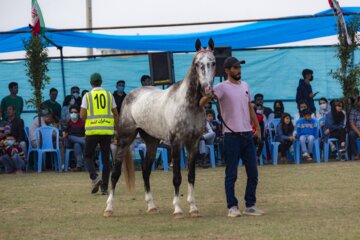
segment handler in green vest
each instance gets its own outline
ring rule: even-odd
[[[118,117],[117,106],[112,94],[101,87],[102,81],[102,76],[98,73],[93,73],[90,78],[90,83],[92,87],[92,90],[84,95],[81,106],[80,116],[85,122],[85,147],[84,154],[91,181],[91,193],[97,193],[100,186],[102,195],[108,195],[108,187],[110,172],[110,159],[109,161],[111,139],[114,134],[114,129],[118,131]],[[95,167],[93,159],[95,152],[95,150],[98,144],[100,145],[103,164],[102,177],[98,176]]]

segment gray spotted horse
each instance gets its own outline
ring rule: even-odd
[[[124,160],[124,172],[126,184],[129,189],[134,188],[134,179],[133,162],[131,156],[131,145],[138,132],[145,142],[147,150],[145,158],[142,164],[142,173],[144,182],[145,194],[145,198],[148,212],[157,212],[157,208],[154,202],[150,187],[150,181],[151,167],[155,157],[157,148],[160,140],[169,140],[171,147],[171,156],[173,164],[173,174],[174,196],[173,200],[174,210],[174,217],[178,218],[183,216],[183,211],[180,206],[179,190],[182,180],[181,174],[180,159],[181,148],[185,147],[187,151],[188,185],[188,191],[187,200],[190,206],[189,213],[191,217],[195,217],[200,216],[197,206],[196,208],[194,187],[195,181],[195,162],[198,149],[198,142],[202,135],[205,124],[205,115],[204,108],[199,105],[200,99],[204,96],[211,96],[212,92],[212,86],[215,74],[215,57],[213,53],[214,43],[212,39],[209,40],[207,48],[202,48],[199,38],[195,43],[196,53],[193,58],[191,66],[184,80],[175,83],[165,90],[150,86],[141,87],[135,89],[128,94],[124,100],[121,110],[120,129],[118,134],[119,138],[117,151],[111,177],[112,187],[103,216],[108,217],[113,214],[113,203],[116,185],[119,179],[123,162]]]

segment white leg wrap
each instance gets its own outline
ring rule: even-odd
[[[174,209],[174,214],[180,213],[184,213],[183,212],[180,206],[180,200],[178,196],[174,196],[173,203],[174,207],[175,211]]]
[[[145,201],[146,201],[148,206],[148,210],[155,209],[156,209],[156,207],[154,203],[152,193],[150,192],[145,192]]]
[[[107,205],[105,211],[111,211],[112,213],[113,209],[113,205],[112,205],[114,197],[113,192],[112,190],[111,190],[108,198],[106,203]]]
[[[190,205],[190,209],[189,211],[190,213],[195,211],[199,211],[198,210],[195,203],[195,195],[194,186],[192,184],[188,183],[188,192],[187,201]]]

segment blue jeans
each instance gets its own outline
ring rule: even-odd
[[[301,135],[299,139],[301,146],[301,152],[303,153],[307,153],[311,154],[312,153],[315,139],[316,138],[312,135]],[[308,144],[308,146],[306,146],[306,141]]]
[[[253,140],[252,132],[247,132],[242,134],[234,133],[225,133],[224,140],[224,158],[226,166],[225,173],[225,188],[227,203],[227,207],[230,208],[234,206],[238,206],[238,201],[235,195],[235,183],[237,179],[239,161],[241,158],[245,166],[247,177],[247,182],[245,194],[245,201],[246,207],[250,207],[255,206],[256,200],[256,191],[258,180],[258,174],[255,147]]]
[[[85,145],[85,141],[84,137],[80,137],[71,135],[68,136],[68,143],[70,148],[72,146],[74,150],[74,154],[76,159],[76,166],[79,168],[85,167],[84,166],[83,154]]]
[[[17,153],[10,157],[8,154],[6,154],[2,156],[1,155],[1,159],[5,167],[6,172],[12,172],[16,170],[24,170],[25,168],[25,162]]]

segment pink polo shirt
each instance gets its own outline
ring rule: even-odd
[[[225,124],[235,132],[243,132],[252,131],[251,121],[250,116],[249,108],[249,104],[251,101],[251,97],[249,88],[247,82],[240,81],[240,84],[235,84],[227,80],[218,84],[214,88],[214,92],[219,102],[221,111],[221,115]],[[224,126],[223,126],[223,132],[232,132]]]

